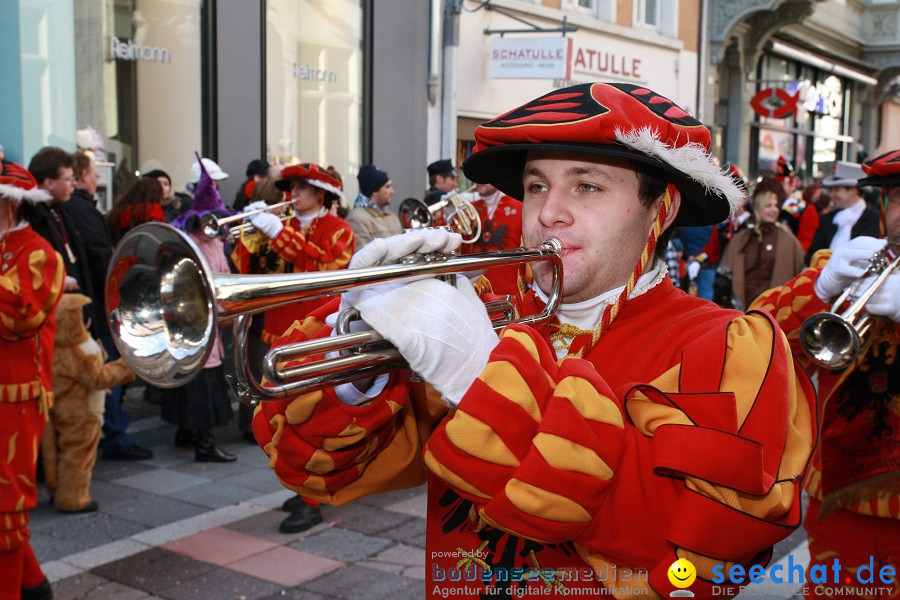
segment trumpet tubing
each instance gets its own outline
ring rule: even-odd
[[[287,200],[260,209],[239,213],[228,217],[220,218],[210,212],[202,218],[201,223],[204,233],[207,237],[212,238],[216,237],[222,230],[222,228],[227,226],[231,223],[245,219],[250,216],[283,208],[291,205],[294,200]]]
[[[407,281],[483,270],[498,266],[541,261],[551,262],[555,280],[544,312],[521,319],[522,323],[539,323],[551,319],[561,301],[562,267],[560,242],[552,238],[536,249],[519,248],[476,255],[455,256],[438,261],[431,255],[414,264],[392,264],[353,270],[257,275],[220,274],[212,272],[195,243],[181,231],[163,223],[148,223],[132,229],[120,242],[111,258],[105,291],[110,331],[122,358],[144,379],[160,387],[178,387],[199,374],[213,347],[217,326],[236,319],[235,363],[237,370],[230,380],[244,402],[275,399],[366,377],[375,370],[381,372],[404,364],[393,349],[376,340],[366,338],[350,357],[304,370],[302,380],[265,387],[250,374],[247,352],[248,316],[299,300],[313,299],[390,282]],[[286,380],[277,366],[288,346],[266,360],[265,374],[273,383]],[[335,335],[327,340],[314,340],[315,344],[325,344],[328,351],[357,346],[359,339],[346,347],[346,340]],[[506,314],[494,324],[496,328],[508,323],[512,311],[503,305],[489,310]],[[365,352],[376,341],[375,355]],[[316,345],[313,354],[321,354],[323,348]]]
[[[866,344],[875,324],[876,317],[866,312],[866,304],[900,265],[900,252],[892,253],[891,248],[900,246],[900,235],[893,238],[882,250],[874,254],[861,277],[853,282],[836,300],[829,311],[812,315],[803,322],[800,329],[800,345],[813,362],[823,368],[836,369],[844,368],[855,362],[861,350]],[[874,276],[875,278],[862,293],[858,294],[857,290],[865,280]],[[837,313],[847,301],[850,305],[840,313]]]
[[[398,210],[402,225],[408,229],[416,229],[424,227],[432,227],[436,220],[435,214],[449,205],[453,207],[451,215],[448,220],[452,230],[460,234],[463,239],[463,243],[470,244],[478,240],[481,236],[482,223],[477,211],[472,203],[462,196],[470,193],[475,189],[474,185],[462,192],[456,192],[446,199],[429,206],[425,202],[411,198],[402,202]]]

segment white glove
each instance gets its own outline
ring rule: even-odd
[[[875,253],[884,247],[886,240],[862,236],[851,240],[834,251],[826,266],[819,275],[814,285],[814,290],[816,294],[824,303],[829,304],[838,296],[855,280],[862,276],[869,261]]]
[[[265,201],[256,201],[247,205],[242,212],[246,213],[257,210],[266,209],[267,205]]]
[[[350,300],[361,312],[362,319],[397,347],[412,369],[441,393],[450,404],[456,406],[474,381],[484,370],[491,352],[499,342],[483,304],[466,278],[457,277],[457,288],[436,279],[422,280],[384,292],[369,290]]]
[[[694,260],[688,264],[687,269],[687,275],[690,280],[695,280],[700,272],[701,266],[699,261]]]
[[[386,238],[376,238],[367,244],[353,255],[349,264],[348,269],[355,269],[379,265],[396,263],[400,258],[415,253],[425,254],[435,252],[448,253],[455,250],[461,245],[462,237],[458,234],[438,229],[428,229],[426,230],[415,230]]]
[[[262,232],[268,237],[272,239],[276,238],[283,229],[283,224],[278,216],[267,212],[263,212],[248,217],[253,227],[258,231]]]
[[[900,322],[900,274],[895,272],[888,276],[886,280],[878,290],[873,295],[866,305],[866,311],[874,315],[885,317],[894,322]]]

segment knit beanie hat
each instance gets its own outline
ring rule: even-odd
[[[363,165],[360,169],[357,177],[359,185],[359,190],[363,195],[368,196],[379,189],[388,182],[390,178],[387,172],[380,170],[374,165]]]

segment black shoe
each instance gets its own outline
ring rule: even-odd
[[[286,500],[282,505],[281,510],[288,512],[293,512],[299,509],[306,504],[303,499],[300,495],[296,495]]]
[[[283,533],[296,533],[304,531],[322,522],[323,518],[319,507],[313,507],[303,502],[301,507],[293,512],[286,519],[282,521],[279,527],[279,531]]]
[[[228,452],[221,449],[214,445],[210,444],[209,446],[202,447],[198,446],[195,451],[195,462],[233,462],[237,460],[236,456]]]
[[[175,447],[180,448],[191,448],[196,446],[197,440],[197,434],[195,430],[191,429],[186,429],[179,427],[176,432],[174,442]]]
[[[30,588],[21,588],[21,600],[52,600],[53,594],[51,586],[48,580],[45,578],[38,585]]]
[[[128,448],[117,450],[103,450],[102,457],[105,460],[123,460],[132,461],[153,459],[153,453],[151,450],[144,448],[135,443]]]
[[[55,509],[59,512],[69,514],[76,514],[96,512],[98,509],[98,504],[96,500],[92,500],[89,504],[82,508],[77,510],[69,510]]]

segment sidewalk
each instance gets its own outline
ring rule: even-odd
[[[54,588],[55,599],[134,599],[152,597],[179,599],[266,599],[374,598],[411,599],[424,597],[425,557],[425,487],[370,497],[343,507],[323,506],[324,522],[303,534],[279,534],[278,525],[288,514],[278,509],[291,494],[278,483],[261,449],[242,440],[235,424],[214,432],[218,445],[239,456],[236,463],[195,463],[192,450],[173,448],[174,427],[157,418],[159,407],[141,401],[141,388],[130,389],[125,408],[132,420],[131,435],[138,443],[155,451],[152,461],[96,461],[91,489],[100,509],[95,513],[76,515],[57,513],[50,505],[42,485],[39,504],[31,513],[32,546]]]

